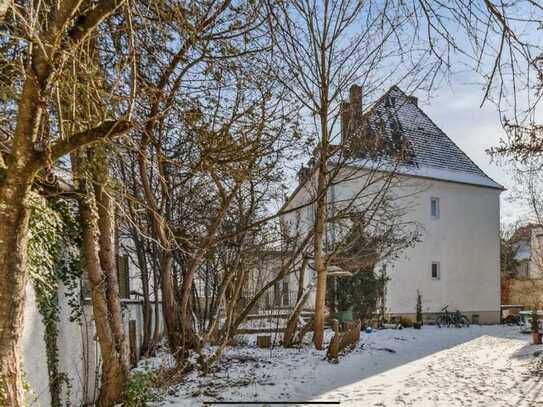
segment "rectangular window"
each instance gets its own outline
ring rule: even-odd
[[[128,255],[117,255],[117,275],[119,288],[119,292],[120,298],[125,299],[130,299],[130,287],[129,264],[129,260]]]
[[[278,306],[280,306],[281,296],[280,286],[278,282],[277,281],[274,285],[273,292],[273,305],[277,307]]]
[[[433,280],[440,280],[440,263],[438,262],[432,262],[431,267],[431,276]]]
[[[431,217],[435,219],[439,219],[440,215],[439,198],[431,198]]]
[[[289,295],[288,282],[284,281],[282,285],[282,300],[283,306],[289,306]]]

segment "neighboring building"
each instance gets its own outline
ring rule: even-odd
[[[509,241],[515,253],[514,259],[518,262],[516,269],[511,271],[512,276],[521,279],[539,279],[543,278],[543,228],[536,224],[528,224],[517,229]]]
[[[499,323],[500,307],[500,194],[504,188],[485,174],[419,107],[416,99],[394,86],[363,114],[361,110],[361,88],[352,87],[349,103],[343,106],[342,123],[342,142],[336,149],[355,146],[360,140],[344,131],[351,128],[353,119],[372,129],[379,127],[379,131],[361,132],[369,137],[376,133],[393,143],[402,144],[408,153],[401,165],[393,169],[400,181],[395,185],[394,194],[405,209],[404,219],[418,223],[422,232],[420,242],[402,252],[399,257],[378,265],[386,268],[390,281],[387,287],[386,309],[389,314],[414,317],[418,289],[422,294],[423,312],[431,319],[447,304],[451,311],[458,309],[474,320],[483,323]],[[368,159],[350,162],[348,171],[357,171],[361,176],[342,180],[340,175],[335,185],[329,189],[328,200],[334,212],[339,202],[347,202],[356,196],[372,163]],[[304,168],[300,184],[287,202],[286,208],[294,208],[310,202],[316,173],[310,162],[309,168]],[[284,223],[298,229],[309,228],[314,222],[313,208],[309,206],[282,217]],[[334,226],[328,223],[327,240],[334,239]],[[290,289],[296,289],[290,280]],[[386,172],[386,166],[378,170]]]
[[[240,300],[241,305],[245,305],[249,301],[262,289],[267,282],[273,280],[280,272],[286,261],[293,255],[290,251],[277,248],[259,249],[253,252],[249,251],[247,254],[252,255],[253,261],[249,260],[247,262],[252,271],[249,275]],[[289,274],[275,284],[263,294],[251,312],[257,312],[263,310],[289,308],[295,305],[298,293],[297,291],[297,275],[293,274]]]
[[[519,305],[527,308],[531,308],[535,307],[539,308],[543,307],[543,228],[537,224],[531,223],[517,228],[507,243],[511,249],[512,254],[516,264],[512,270],[504,270],[502,274],[502,303],[506,305]]]

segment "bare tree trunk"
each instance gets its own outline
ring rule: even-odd
[[[101,382],[97,405],[101,407],[109,407],[122,400],[123,394],[128,377],[129,365],[129,355],[128,344],[124,332],[115,263],[114,236],[115,227],[113,201],[102,185],[106,177],[104,173],[104,163],[93,168],[93,175],[99,175],[92,181],[98,181],[93,184],[90,179],[80,178],[80,188],[81,192],[79,200],[80,216],[82,228],[82,253],[90,284],[94,318],[102,362]],[[78,172],[83,166],[82,156],[78,156],[75,160],[74,170],[78,178],[82,175]]]
[[[324,101],[322,109],[325,113],[321,114],[321,143],[319,155],[319,163],[317,185],[317,195],[315,215],[314,236],[314,263],[317,276],[316,299],[315,298],[314,332],[313,341],[316,349],[322,349],[322,345],[324,333],[325,305],[327,274],[323,250],[323,243],[325,230],[327,195],[327,182],[326,177],[327,163],[328,129],[326,104]],[[322,99],[326,101],[327,97]]]
[[[143,307],[142,311],[143,315],[143,338],[140,350],[140,356],[148,356],[152,348],[152,331],[153,315],[150,298],[149,265],[147,260],[148,258],[148,247],[143,239],[140,237],[138,229],[142,229],[142,225],[140,223],[138,227],[134,226],[130,227],[130,232],[131,238],[134,243],[138,267],[141,273],[143,303]],[[139,222],[131,204],[129,201],[128,206],[130,215],[134,222]]]
[[[308,258],[304,257],[302,264],[300,268],[300,273],[299,286],[296,304],[287,322],[287,326],[285,332],[283,336],[283,347],[290,347],[292,346],[295,333],[300,315],[312,289],[313,285],[311,282],[307,289],[304,289],[303,284],[305,269],[308,262]]]
[[[80,147],[93,142],[105,134],[114,136],[118,131],[105,132],[92,129],[72,135],[69,139],[59,139],[51,143],[48,158],[36,146],[44,111],[48,109],[47,92],[52,74],[59,72],[65,61],[60,55],[71,54],[94,29],[105,18],[118,6],[118,2],[102,2],[83,18],[76,14],[82,2],[64,1],[57,4],[53,13],[36,13],[33,22],[21,20],[22,24],[41,27],[39,31],[33,30],[28,43],[40,43],[38,47],[28,47],[28,52],[24,51],[24,73],[21,77],[23,87],[16,100],[16,124],[12,139],[4,145],[9,151],[7,160],[1,157],[0,180],[0,406],[18,407],[24,405],[19,354],[19,341],[23,325],[23,312],[25,297],[28,227],[29,214],[26,207],[28,194],[38,170],[45,166],[45,161],[52,162]],[[13,2],[9,0],[0,0],[0,26]],[[75,19],[74,25],[68,31],[67,22]],[[129,128],[125,125],[121,132],[125,132]],[[27,39],[23,37],[19,39],[24,43]],[[44,120],[45,128],[50,126]],[[112,128],[109,122],[106,127]]]
[[[158,343],[160,339],[160,312],[161,312],[159,304],[159,278],[156,263],[156,259],[152,259],[153,286],[155,323],[152,338],[151,349],[154,349]],[[154,249],[151,253],[157,253]]]
[[[145,249],[141,243],[135,245],[140,247],[138,255],[138,262],[140,266],[141,274],[143,297],[143,337],[140,354],[142,355],[147,355],[151,349],[151,341],[153,317],[150,300],[149,273]]]
[[[178,307],[176,302],[172,276],[173,258],[172,253],[168,251],[163,251],[160,266],[162,301],[163,316],[170,350],[176,357],[181,344],[181,331],[179,321]]]
[[[296,301],[298,302],[302,297],[304,293],[305,273],[308,261],[308,257],[304,257],[300,270],[298,278],[298,286],[297,297]]]
[[[140,152],[138,159],[138,164],[145,200],[149,206],[148,210],[148,214],[151,220],[153,232],[157,237],[159,244],[156,251],[160,257],[160,262],[159,266],[160,272],[160,283],[162,298],[162,311],[166,333],[171,352],[177,359],[179,355],[178,349],[180,349],[182,334],[179,321],[178,307],[175,294],[175,290],[173,278],[173,254],[171,248],[171,237],[167,228],[166,220],[163,213],[159,209],[148,178],[146,157]],[[157,329],[155,329],[155,338],[156,340]]]
[[[120,299],[116,258],[115,241],[116,224],[115,209],[112,197],[108,192],[106,188],[109,176],[107,166],[107,159],[105,152],[101,151],[99,163],[100,170],[99,179],[96,188],[96,198],[98,209],[99,244],[100,248],[99,254],[101,266],[107,281],[106,297],[108,302],[109,314],[109,320],[114,337],[121,365],[127,369],[130,365],[129,346],[128,339],[125,334]],[[103,149],[102,145],[97,149]],[[127,371],[122,373],[127,375]]]
[[[238,181],[228,196],[223,196],[220,209],[216,217],[208,227],[206,237],[198,248],[191,262],[188,270],[183,276],[183,281],[180,294],[180,309],[184,351],[188,350],[193,346],[196,339],[193,334],[192,323],[192,316],[190,312],[190,301],[194,275],[204,260],[209,248],[213,242],[216,234],[223,222],[232,201],[242,184]],[[223,187],[218,182],[219,190],[223,191]]]
[[[85,261],[85,269],[88,274],[91,290],[94,317],[102,362],[101,385],[97,405],[102,406],[110,406],[121,399],[126,377],[127,370],[122,365],[115,342],[114,335],[108,320],[109,316],[108,302],[106,292],[107,278],[101,269],[98,243],[99,239],[96,205],[92,196],[88,196],[80,200],[80,215],[82,223],[82,250]]]
[[[49,70],[40,65],[43,55],[39,50],[34,50],[32,59],[33,77],[25,81],[19,98],[16,127],[7,168],[0,168],[0,405],[15,407],[24,406],[24,396],[20,363],[20,338],[23,327],[23,315],[27,278],[27,251],[29,214],[26,201],[34,178],[37,172],[37,155],[33,144],[37,135],[44,108],[40,102],[40,85],[48,78]],[[6,12],[8,6],[4,0],[2,7]]]
[[[180,315],[183,341],[182,346],[182,354],[192,347],[193,339],[193,333],[192,320],[190,312],[190,299],[194,275],[198,267],[203,260],[205,251],[201,250],[197,256],[191,264],[189,269],[183,274],[183,280],[180,292]]]
[[[0,25],[3,21],[5,16],[6,15],[9,8],[11,6],[12,0],[0,0]]]
[[[20,363],[19,341],[23,326],[23,312],[25,300],[25,291],[27,280],[27,253],[29,213],[27,206],[27,198],[38,169],[43,166],[43,162],[32,147],[31,139],[21,135],[16,148],[13,153],[7,169],[0,169],[0,361],[0,405],[19,407],[24,404],[24,396]],[[59,148],[59,154],[69,153],[74,149],[98,139],[98,131],[112,126],[108,122],[105,126],[74,135],[70,143]],[[28,124],[33,122],[27,113],[20,115],[19,120],[29,122],[17,126],[33,135],[36,129],[27,129]],[[40,111],[34,114],[41,115]]]
[[[204,339],[207,342],[213,342],[217,339],[217,335],[219,326],[221,304],[225,299],[226,292],[229,286],[231,281],[234,277],[233,272],[222,281],[217,298],[215,308],[211,314],[210,319],[211,323],[205,336]],[[226,305],[225,308],[226,311]]]
[[[29,178],[15,173],[9,173],[0,185],[0,295],[0,303],[0,405],[18,407],[24,405],[24,397],[20,357],[20,338],[23,326],[23,315],[27,277],[26,268],[29,211],[25,205],[30,186]]]
[[[310,294],[310,290],[307,290],[305,294],[299,299],[290,316],[287,322],[287,326],[285,332],[283,336],[283,346],[286,348],[292,347],[294,340],[296,329],[298,325],[298,321],[304,306]]]

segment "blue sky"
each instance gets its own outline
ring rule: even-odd
[[[528,212],[527,208],[517,200],[512,201],[511,191],[514,187],[514,181],[510,171],[506,166],[493,163],[485,150],[498,144],[500,138],[505,136],[504,130],[502,129],[496,107],[489,103],[480,108],[483,92],[480,84],[470,83],[457,77],[448,84],[444,84],[431,92],[430,100],[426,94],[419,95],[419,105],[442,130],[489,176],[510,190],[501,194],[501,220],[510,223],[527,216]]]

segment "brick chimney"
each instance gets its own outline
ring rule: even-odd
[[[349,102],[342,102],[340,106],[341,141],[342,143],[346,142],[356,123],[362,113],[362,87],[356,85],[352,85],[349,90]]]
[[[418,106],[418,98],[414,96],[407,96],[407,98],[408,102],[409,102],[415,105],[416,106]]]
[[[353,113],[356,113],[362,110],[362,89],[360,86],[356,85],[352,85],[349,92],[349,100]]]

